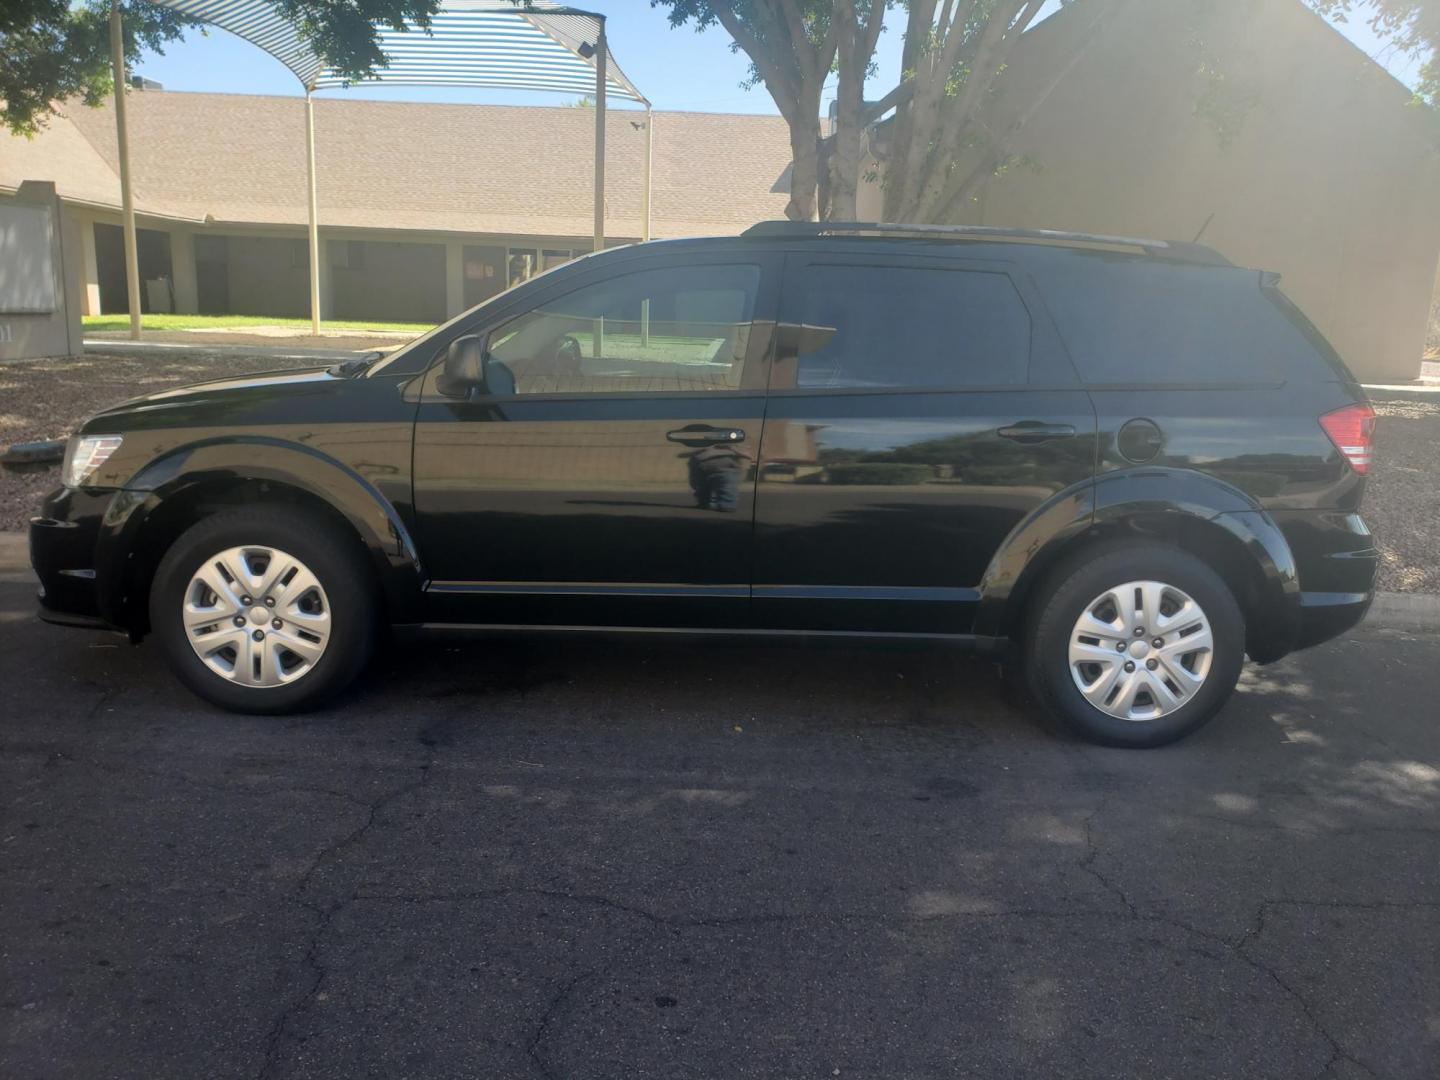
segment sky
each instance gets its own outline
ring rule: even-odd
[[[651,8],[647,0],[585,0],[584,8],[605,14],[611,50],[619,66],[658,110],[775,114],[777,110],[763,86],[747,90],[740,85],[748,76],[748,62],[742,54],[731,52],[729,36],[718,26],[699,34],[692,27],[670,30],[665,9]],[[227,33],[213,28],[208,34],[193,32],[182,42],[172,43],[163,55],[148,54],[133,72],[159,82],[169,90],[296,95],[302,93],[297,80],[286,68],[258,48]],[[547,105],[573,102],[574,96],[539,92],[372,86],[320,92],[317,96],[394,100]],[[888,91],[898,79],[903,13],[892,10],[876,56],[876,72],[867,87],[867,97],[876,98]],[[1415,65],[1406,58],[1394,56],[1359,19],[1337,28],[1404,82],[1414,75]],[[1041,14],[1042,19],[1059,4],[1052,2]]]

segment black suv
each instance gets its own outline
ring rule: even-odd
[[[1117,745],[1160,745],[1209,719],[1233,692],[1245,653],[1261,664],[1338,634],[1363,618],[1378,557],[1358,514],[1375,416],[1340,359],[1266,273],[1236,268],[1207,247],[1125,238],[991,229],[768,223],[737,237],[648,243],[586,257],[501,294],[387,358],[203,384],[141,398],[90,418],[70,443],[63,482],[30,527],[45,619],[154,635],[178,676],[201,697],[230,709],[263,713],[304,709],[348,684],[364,667],[383,626],[547,628],[909,638],[964,643],[1016,662],[1037,702],[1088,737]]]

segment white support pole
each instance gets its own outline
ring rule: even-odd
[[[313,102],[311,89],[307,87],[305,95],[307,158],[308,199],[309,285],[312,334],[319,336],[321,321],[320,294],[320,253],[318,241],[318,210]]]
[[[643,179],[643,226],[642,239],[648,242],[651,238],[651,219],[653,172],[653,108],[647,104],[645,124],[645,163]]]
[[[126,111],[126,83],[122,26],[119,0],[111,0],[109,32],[116,112],[117,136],[123,219],[123,234],[131,339],[141,339],[141,310],[137,236],[128,149],[128,135]]]
[[[598,252],[604,249],[605,233],[605,145],[606,123],[606,93],[608,46],[603,21],[597,36],[595,60],[596,74],[594,196],[594,250]]]
[[[642,241],[651,240],[651,208],[653,157],[653,109],[647,104],[645,126],[645,164],[643,178],[642,200],[643,208]],[[648,348],[650,344],[650,299],[642,299],[640,335],[642,348]]]

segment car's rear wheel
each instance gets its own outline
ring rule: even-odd
[[[291,712],[314,706],[350,683],[368,661],[374,646],[377,613],[373,580],[358,541],[315,516],[287,508],[262,507],[214,515],[193,526],[178,538],[159,564],[150,596],[150,623],[169,665],[188,687],[205,699],[230,710],[257,713]]]
[[[1026,680],[1033,695],[1052,715],[1086,738],[1110,745],[1137,747],[1159,746],[1185,736],[1212,718],[1232,695],[1244,657],[1244,618],[1230,589],[1215,571],[1185,551],[1148,544],[1124,544],[1068,562],[1051,574],[1035,599],[1024,645]]]

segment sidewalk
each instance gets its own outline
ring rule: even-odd
[[[179,335],[147,335],[146,339],[135,341],[126,338],[86,337],[83,342],[87,353],[100,353],[141,357],[170,356],[223,353],[234,356],[272,357],[278,359],[306,359],[333,363],[379,351],[387,352],[399,347],[394,341],[380,345],[368,344],[362,338],[317,338],[307,335],[281,341],[253,339],[253,343],[236,344],[233,340],[218,344],[205,340],[215,336],[206,334],[182,341],[167,340]],[[318,346],[311,342],[324,342]]]
[[[1372,398],[1399,398],[1440,402],[1440,361],[1422,360],[1419,377],[1415,380],[1402,383],[1382,384],[1362,384]]]
[[[85,347],[114,352],[117,346],[156,345],[187,346],[204,346],[213,352],[218,345],[229,351],[254,347],[284,349],[292,355],[297,351],[388,351],[398,348],[422,335],[423,331],[367,330],[344,329],[323,330],[315,336],[309,330],[283,326],[246,326],[233,329],[175,330],[145,330],[140,342],[133,341],[125,331],[92,331],[85,334]]]

